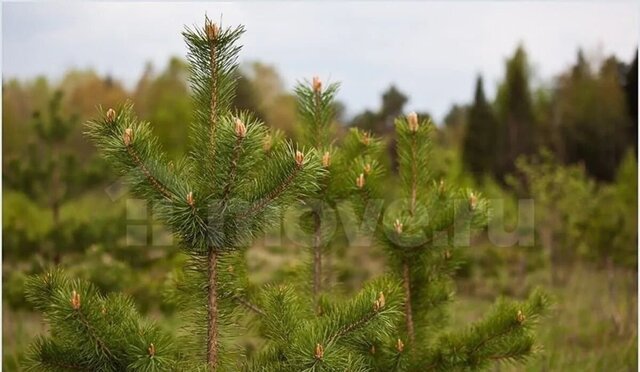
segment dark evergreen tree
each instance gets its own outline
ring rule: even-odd
[[[519,46],[512,57],[506,63],[506,72],[504,81],[498,90],[497,99],[497,111],[501,129],[498,133],[498,159],[500,163],[498,173],[500,177],[515,171],[515,161],[521,155],[531,154],[534,150],[536,132],[531,93],[529,84],[530,72],[526,53],[523,47]]]
[[[482,77],[478,77],[475,90],[474,101],[468,112],[468,122],[463,144],[463,160],[465,165],[474,175],[477,179],[481,179],[484,174],[493,174],[497,169],[496,149],[498,144],[498,128],[495,116],[490,105],[487,101],[484,93]]]
[[[628,136],[630,124],[625,94],[623,90],[619,62],[613,58],[606,59],[598,71],[593,71],[587,60],[579,52],[577,63],[569,74],[560,77],[555,97],[554,118],[561,139],[559,148],[560,158],[566,163],[583,163],[589,174],[601,180],[612,180],[629,144]]]

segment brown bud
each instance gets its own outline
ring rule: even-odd
[[[243,138],[246,136],[246,127],[244,123],[238,118],[236,118],[235,123],[235,132],[238,137]]]
[[[263,147],[264,151],[270,151],[272,146],[272,138],[271,134],[267,134],[264,139]]]
[[[475,210],[476,206],[477,208],[478,199],[477,195],[475,193],[471,192],[469,196],[469,205],[471,209],[471,210]]]
[[[170,171],[174,171],[175,169],[175,165],[173,161],[169,161],[168,165],[167,166]]]
[[[303,164],[304,159],[304,155],[302,152],[298,151],[296,151],[295,156],[295,160],[297,165],[300,166]]]
[[[331,164],[331,156],[329,152],[327,152],[329,151],[325,152],[322,158],[322,165],[324,168],[328,168]]]
[[[443,257],[447,260],[449,260],[451,257],[451,252],[449,250],[445,250],[443,253]]]
[[[417,132],[419,124],[418,121],[418,117],[416,113],[412,112],[407,115],[407,120],[410,132]]]
[[[318,359],[323,359],[324,353],[324,349],[322,345],[318,343],[316,344],[315,353],[315,358]]]
[[[219,30],[216,24],[207,19],[207,20],[205,24],[205,32],[209,41],[212,41],[216,39],[218,35],[219,31]]]
[[[401,339],[398,338],[396,347],[398,351],[399,352],[403,352],[404,348],[404,344]]]
[[[150,343],[149,347],[148,348],[148,352],[149,356],[154,357],[156,353],[156,349],[153,343]]]
[[[375,345],[371,345],[371,346],[370,350],[371,354],[375,354],[376,352],[376,350]]]
[[[186,200],[189,206],[190,205],[192,208],[195,204],[195,201],[193,196],[193,192],[189,192],[187,195]]]
[[[72,307],[74,310],[78,310],[79,309],[81,305],[80,294],[75,290],[73,290],[72,293],[71,300],[70,300]]]
[[[133,130],[130,128],[126,128],[124,134],[123,139],[125,146],[129,146],[132,143],[133,139]]]
[[[517,319],[518,322],[522,324],[525,321],[526,317],[521,310],[518,310],[516,319]]]
[[[234,267],[233,265],[229,265],[227,269],[227,270],[229,273],[233,273],[234,271]]]
[[[383,291],[379,292],[379,296],[377,301],[379,302],[380,306],[380,308],[383,308],[385,306],[386,302],[385,297]]]
[[[101,311],[102,314],[105,315],[106,315],[107,311],[105,306],[102,306]]]
[[[400,221],[399,219],[396,219],[394,223],[394,229],[397,234],[401,234],[403,231],[403,225]]]
[[[363,175],[362,172],[356,180],[356,186],[360,189],[362,189],[364,187],[365,183],[364,173]]]
[[[314,76],[312,80],[312,88],[314,92],[319,93],[321,92],[322,87],[322,83],[319,78],[320,77]]]
[[[363,169],[365,174],[369,175],[371,173],[372,169],[372,167],[370,163],[366,163],[368,164],[365,164]]]
[[[108,123],[112,123],[115,121],[116,117],[116,111],[111,108],[109,108],[106,113],[106,119]]]
[[[363,133],[361,140],[364,145],[367,146],[370,144],[371,138],[369,134],[370,133],[364,132]]]
[[[441,179],[439,183],[438,190],[440,194],[444,194],[445,188],[444,180]]]

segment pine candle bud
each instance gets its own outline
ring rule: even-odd
[[[383,292],[379,292],[379,297],[374,302],[374,311],[377,312],[385,306],[385,298]]]
[[[295,160],[297,165],[300,166],[303,164],[304,159],[304,155],[302,152],[298,151],[296,151],[295,156]]]
[[[74,310],[78,310],[80,308],[81,304],[79,292],[78,294],[76,290],[73,290],[72,293],[71,300],[70,300],[72,307]]]
[[[215,24],[209,20],[207,20],[205,26],[205,32],[209,40],[215,40],[218,35],[219,30],[216,24]]]
[[[315,358],[318,359],[323,359],[324,353],[324,349],[322,345],[318,343],[316,344],[315,353]]]
[[[400,221],[399,219],[396,219],[394,223],[394,229],[397,234],[401,234],[403,231],[403,225]]]
[[[266,135],[264,139],[263,147],[264,151],[270,151],[272,146],[272,138],[271,134],[266,134]]]
[[[438,190],[439,194],[444,194],[445,188],[444,180],[441,179],[439,183]]]
[[[312,88],[315,93],[320,93],[322,88],[322,83],[319,78],[320,77],[314,76],[312,80]]]
[[[331,156],[329,152],[327,152],[329,151],[325,152],[322,158],[322,165],[324,168],[328,168],[331,164]]]
[[[371,141],[369,134],[366,132],[364,132],[361,140],[364,145],[367,146],[370,144],[370,139]]]
[[[471,209],[471,210],[475,210],[476,206],[477,208],[478,199],[475,193],[471,192],[469,196],[469,205]]]
[[[525,321],[526,317],[521,310],[518,310],[516,318],[518,322],[518,323],[522,324]]]
[[[149,347],[148,348],[148,352],[149,356],[154,357],[156,353],[156,349],[153,343],[150,343]]]
[[[380,303],[380,308],[383,308],[385,306],[386,302],[385,297],[383,291],[379,292],[378,302]]]
[[[372,169],[372,168],[371,164],[367,163],[366,165],[365,163],[364,170],[363,168],[365,174],[369,175],[371,173]]]
[[[356,180],[356,186],[360,189],[362,189],[363,188],[365,184],[365,180],[364,175],[362,172]]]
[[[235,125],[235,131],[236,135],[240,138],[244,138],[246,135],[246,127],[244,123],[238,118],[236,118]]]
[[[375,345],[371,345],[370,352],[371,354],[375,354],[376,352],[376,350]]]
[[[401,339],[398,338],[397,341],[396,347],[398,351],[399,352],[403,352],[404,348],[404,344]]]
[[[416,113],[412,112],[407,115],[407,120],[410,132],[417,132],[419,124],[418,123],[418,117]]]
[[[445,260],[449,260],[451,257],[451,252],[449,250],[445,250],[443,254],[443,255],[445,259]]]
[[[116,111],[111,108],[107,110],[106,115],[106,119],[108,123],[112,123],[115,121],[116,115]]]
[[[133,139],[133,131],[131,128],[127,128],[124,133],[123,139],[125,146],[129,146],[132,143]]]
[[[189,192],[187,195],[186,199],[188,206],[189,204],[192,208],[195,204],[195,201],[193,196],[193,192]]]

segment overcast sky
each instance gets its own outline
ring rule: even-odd
[[[548,81],[575,60],[577,48],[582,47],[592,54],[613,55],[630,62],[638,43],[638,3],[632,2],[459,2],[338,2],[150,3],[89,3],[83,2],[3,3],[2,27],[3,43],[3,80],[11,77],[28,78],[43,74],[58,80],[68,68],[93,68],[102,74],[110,74],[131,87],[142,73],[145,62],[151,61],[157,69],[163,68],[171,55],[184,56],[185,50],[180,34],[184,25],[202,24],[205,11],[213,19],[222,19],[225,24],[244,24],[248,30],[242,39],[241,61],[259,60],[276,66],[289,88],[299,79],[317,75],[343,84],[339,98],[346,104],[351,115],[365,108],[378,108],[381,93],[392,83],[411,97],[407,109],[432,112],[440,120],[453,103],[468,102],[472,96],[475,77],[482,73],[489,94],[493,94],[496,84],[503,74],[505,60],[521,41],[527,50],[539,81]]]

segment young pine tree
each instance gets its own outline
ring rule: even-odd
[[[218,371],[237,370],[264,371],[410,371],[478,369],[495,360],[520,360],[531,354],[533,338],[528,330],[545,306],[545,298],[538,293],[525,303],[500,302],[488,318],[462,331],[443,331],[444,303],[451,298],[449,277],[455,267],[456,252],[447,235],[481,225],[486,204],[476,193],[454,191],[430,181],[428,172],[429,124],[419,123],[415,114],[397,121],[400,175],[407,198],[394,204],[380,225],[377,215],[371,219],[377,229],[376,242],[389,253],[390,272],[368,283],[352,298],[335,295],[322,285],[322,258],[328,248],[344,237],[329,233],[325,211],[344,197],[362,217],[370,203],[381,196],[382,168],[378,160],[383,147],[382,142],[361,131],[352,130],[339,148],[330,141],[331,110],[337,86],[323,87],[319,80],[296,88],[301,120],[307,132],[308,150],[301,149],[271,132],[250,114],[232,109],[238,40],[243,28],[221,29],[207,19],[203,29],[186,30],[195,112],[191,132],[193,149],[175,166],[167,162],[148,124],[137,121],[130,105],[105,111],[100,120],[89,123],[88,133],[105,156],[128,181],[133,194],[151,201],[190,259],[177,283],[174,299],[183,306],[183,332],[176,338],[164,332],[159,326],[139,316],[131,300],[121,295],[101,295],[91,284],[70,280],[57,270],[31,280],[27,287],[28,297],[50,324],[50,336],[39,338],[33,345],[30,361],[35,370],[140,371]],[[295,284],[273,283],[257,289],[248,282],[243,253],[259,233],[279,220],[283,210],[304,201],[300,224],[310,235],[312,291]],[[253,323],[264,341],[256,352],[244,353],[237,339]],[[462,194],[464,203],[455,202]]]

